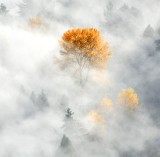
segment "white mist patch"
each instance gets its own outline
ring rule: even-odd
[[[14,12],[20,16],[16,18],[10,14],[0,15],[1,22],[0,23],[0,142],[0,157],[62,157],[66,156],[73,157],[134,157],[136,156],[159,157],[160,132],[159,121],[153,116],[159,116],[158,106],[154,105],[159,103],[158,89],[159,69],[159,51],[156,47],[155,40],[159,39],[160,35],[154,26],[158,23],[159,18],[158,11],[158,1],[150,2],[146,0],[143,3],[138,1],[134,2],[129,1],[125,4],[121,1],[118,2],[114,1],[109,5],[109,1],[71,1],[66,0],[52,1],[37,0],[29,1],[24,0],[27,4],[25,8],[22,12]],[[101,72],[91,71],[86,86],[82,88],[79,84],[73,73],[68,70],[62,70],[56,62],[57,57],[60,57],[60,48],[59,41],[64,32],[68,29],[76,28],[78,27],[96,27],[104,34],[105,38],[109,43],[113,54],[108,63],[107,69]],[[122,90],[130,87],[135,88],[139,96],[140,103],[140,107],[134,112],[121,108],[118,104],[118,93]],[[148,37],[143,37],[143,31],[150,22],[156,36]],[[106,108],[101,108],[103,98],[108,98],[113,101],[112,112]],[[29,18],[42,18],[42,22],[46,27],[44,28],[38,25],[29,26]],[[12,6],[17,6],[12,2],[7,1],[8,10]]]

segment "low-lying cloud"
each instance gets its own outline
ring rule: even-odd
[[[54,1],[35,0],[31,1],[25,1],[27,5],[22,7],[21,1],[14,2],[6,1],[0,1],[6,5],[9,11],[5,15],[0,14],[0,104],[0,157],[45,157],[64,156],[103,157],[107,156],[114,157],[119,157],[150,156],[158,157],[160,154],[158,146],[160,144],[159,97],[159,50],[157,41],[160,37],[159,31],[159,0],[154,0],[152,3],[148,0],[142,2],[136,1],[135,2],[129,1],[122,2],[110,1],[113,6],[109,6],[109,1],[89,1],[85,0],[81,1],[72,1],[64,0]],[[83,88],[79,85],[76,79],[69,70],[62,70],[56,62],[60,55],[59,41],[65,30],[78,27],[94,27],[99,29],[109,43],[113,54],[105,71],[91,71],[88,82]],[[140,104],[140,108],[133,113],[118,106],[118,95],[121,90],[130,87],[134,88],[138,93]],[[113,100],[113,112],[99,110],[100,105],[105,96]],[[149,36],[142,35],[149,24],[150,24],[154,31],[154,35]],[[67,107],[74,112],[72,120],[68,122],[65,117]],[[31,26],[29,20],[39,17],[41,21],[41,25]],[[97,120],[89,116],[95,112],[94,116],[100,115]]]

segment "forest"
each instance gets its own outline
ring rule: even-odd
[[[160,142],[160,67],[160,0],[155,0],[134,1],[128,0],[91,0],[16,0],[12,1],[8,0],[0,0],[0,115],[0,157],[160,157],[160,152],[159,148]]]

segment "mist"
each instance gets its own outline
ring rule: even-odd
[[[160,141],[160,99],[159,95],[160,91],[160,17],[160,0],[154,0],[135,1],[127,0],[114,1],[104,0],[26,0],[17,0],[13,1],[5,0],[0,0],[0,109],[0,157],[107,157],[159,157],[160,153],[159,149]],[[64,32],[75,28],[97,28],[101,33],[109,44],[112,54],[108,61],[106,69],[102,70],[91,70],[86,85],[82,87],[73,73],[76,67],[61,68],[58,62],[61,57],[60,51],[61,49],[59,42]],[[132,87],[137,93],[140,105],[135,111],[131,111],[118,105],[118,96],[121,91]],[[104,98],[112,99],[112,103],[111,107],[102,108]],[[68,115],[71,119],[67,120]]]

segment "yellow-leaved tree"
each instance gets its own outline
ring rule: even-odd
[[[91,67],[96,68],[103,68],[108,60],[109,56],[111,55],[111,51],[109,50],[109,46],[107,42],[106,42],[101,34],[97,29],[93,28],[78,28],[76,29],[71,29],[64,33],[60,41],[60,44],[62,48],[61,53],[63,55],[63,59],[62,59],[65,64],[65,66],[70,64],[74,64],[77,65],[77,71],[79,74],[80,81],[81,85],[84,85],[86,81],[88,76],[88,72]],[[83,77],[83,73],[84,69],[87,69],[87,73]]]
[[[120,93],[118,98],[120,98],[118,100],[120,105],[123,105],[127,107],[132,111],[138,106],[139,106],[139,102],[137,93],[133,90],[135,89],[129,88],[128,89],[122,90],[121,93]]]
[[[39,17],[33,17],[35,18],[30,18],[28,22],[29,26],[33,28],[34,27],[40,27],[43,23],[42,19]]]
[[[99,110],[103,111],[104,112],[108,111],[109,112],[113,112],[114,110],[113,104],[112,100],[106,97],[104,97],[99,108]]]
[[[93,121],[94,122],[103,122],[104,120],[103,116],[102,116],[95,111],[91,111],[89,114],[89,119]]]

